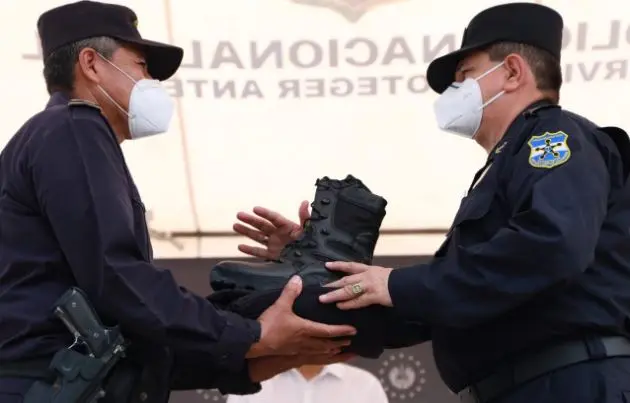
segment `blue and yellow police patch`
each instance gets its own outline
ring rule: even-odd
[[[571,155],[570,149],[567,143],[568,135],[561,130],[556,132],[546,132],[541,135],[531,137],[528,142],[530,149],[529,164],[534,167],[539,168],[544,168],[549,169],[563,164],[569,160]]]

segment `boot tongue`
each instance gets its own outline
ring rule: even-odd
[[[366,190],[370,193],[370,190],[363,182],[352,175],[348,174],[345,178],[341,180],[335,179],[331,179],[327,176],[325,176],[316,180],[315,185],[319,188],[338,188],[336,189],[347,187],[355,186],[362,189]]]
[[[379,228],[384,215],[384,199],[371,193],[362,181],[351,175],[347,175],[344,179],[332,179],[326,176],[322,177],[316,181],[317,190],[312,205],[311,217],[305,221],[302,233],[299,238],[288,244],[284,247],[278,260],[282,263],[293,263],[298,269],[306,264],[319,263],[330,260],[345,260],[371,262]],[[337,220],[332,217],[339,216]]]

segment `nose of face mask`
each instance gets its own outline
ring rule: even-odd
[[[479,81],[504,65],[504,61],[487,70],[475,79],[469,78],[460,83],[455,81],[447,90],[446,89],[436,101],[434,105],[434,110],[439,127],[443,130],[468,138],[474,138],[478,131],[481,124],[484,108],[491,103],[503,95],[504,91],[500,92],[484,103]]]
[[[474,79],[470,78],[461,83],[454,83],[442,93],[434,103],[434,111],[439,128],[446,131],[468,138],[473,138],[480,126],[483,112],[483,102],[481,90],[478,82]]]
[[[136,82],[131,92],[129,103],[129,128],[131,136],[134,139],[145,137],[166,132],[170,125],[174,110],[173,101],[160,82],[156,80],[143,79]]]
[[[136,80],[122,69],[99,53],[100,57],[128,79],[134,83],[130,96],[128,109],[126,112],[103,88],[99,86],[99,90],[120,110],[128,115],[128,125],[130,133],[132,139],[136,139],[166,132],[168,130],[173,113],[174,106],[171,98],[159,81],[146,79]]]

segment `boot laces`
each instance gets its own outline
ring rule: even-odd
[[[317,247],[318,245],[314,238],[314,231],[317,229],[313,225],[313,223],[327,219],[329,217],[318,209],[318,204],[328,205],[331,201],[325,198],[321,198],[314,201],[310,204],[311,208],[311,216],[303,223],[303,231],[299,238],[287,244],[281,253],[277,262],[282,263],[290,254],[294,254],[291,259],[296,265],[300,265],[300,259],[294,259],[294,257],[301,257],[301,253],[303,249],[312,249]],[[318,190],[329,190],[332,188],[339,189],[354,185],[358,182],[362,185],[363,184],[352,176],[340,181],[332,181],[327,177],[323,177],[322,179],[318,179],[316,183]]]
[[[314,228],[313,223],[327,219],[328,217],[319,210],[316,205],[316,201],[311,204],[311,215],[309,219],[305,220],[303,227],[303,231],[299,238],[286,245],[281,254],[280,262],[290,254],[294,252],[298,257],[302,249],[313,248],[317,247],[317,243],[314,241],[313,236]]]

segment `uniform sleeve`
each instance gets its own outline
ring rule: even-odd
[[[210,302],[179,287],[170,272],[156,267],[144,259],[134,234],[134,219],[125,169],[121,152],[104,125],[96,120],[71,120],[50,130],[44,139],[29,153],[33,184],[42,212],[48,220],[78,286],[84,290],[100,315],[117,321],[126,335],[137,335],[180,351],[195,352],[234,372],[241,370],[245,362],[244,357],[251,345],[260,336],[260,328],[258,323],[227,312],[218,311]]]
[[[473,326],[497,317],[528,301],[535,296],[583,272],[593,259],[601,227],[607,212],[610,176],[602,154],[571,124],[573,132],[567,129],[569,158],[553,167],[541,168],[530,164],[530,147],[527,142],[512,158],[513,171],[508,181],[508,198],[513,198],[513,213],[507,225],[495,233],[488,241],[467,246],[458,245],[449,249],[446,255],[435,259],[432,263],[393,270],[389,280],[389,290],[395,308],[402,316],[429,324],[461,328]]]
[[[172,390],[217,389],[224,395],[230,394],[235,395],[247,395],[256,393],[261,390],[261,384],[252,382],[249,373],[249,369],[247,365],[243,366],[239,371],[228,371],[208,360],[200,360],[194,357],[184,357],[176,354],[175,359],[175,368],[172,377],[170,388]]]
[[[404,319],[401,319],[392,321],[387,324],[388,332],[384,345],[385,349],[398,349],[413,346],[424,343],[431,340],[431,331],[430,327],[424,324],[405,321]]]

